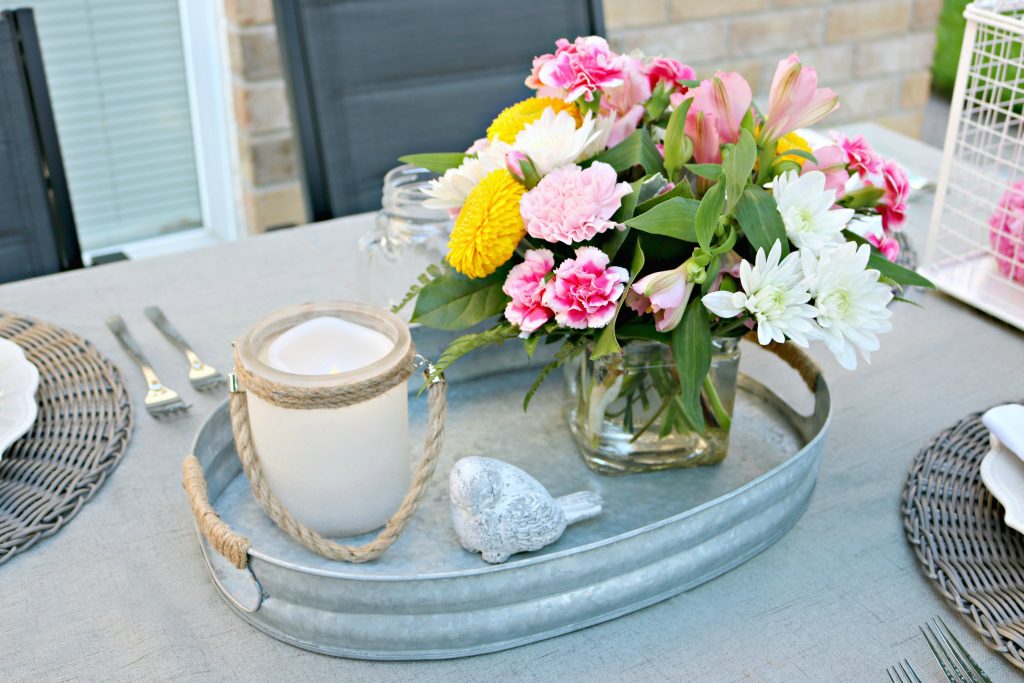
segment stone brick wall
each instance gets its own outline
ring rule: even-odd
[[[840,93],[842,108],[829,119],[830,124],[869,119],[915,137],[919,136],[929,90],[935,28],[942,0],[604,0],[606,25],[613,47],[624,52],[638,47],[647,53],[675,57],[695,67],[702,78],[717,69],[741,71],[759,97],[766,96],[777,61],[796,49],[804,62],[817,67],[820,82]],[[244,220],[251,233],[306,221],[286,94],[276,39],[271,0],[223,0],[228,34]]]

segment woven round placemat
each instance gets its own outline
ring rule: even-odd
[[[27,357],[39,369],[40,381],[36,396],[39,407],[37,420],[29,432],[0,457],[0,564],[61,529],[96,492],[124,454],[132,429],[132,408],[128,394],[116,367],[97,352],[90,343],[72,332],[29,318],[0,312],[0,337],[9,339],[21,346]]]
[[[903,496],[903,514],[906,533],[924,572],[944,598],[983,639],[988,647],[1000,653],[1016,666],[1024,670],[1024,536],[1005,525],[1003,509],[981,482],[980,464],[989,449],[989,433],[980,420],[981,413],[974,413],[934,437],[917,455],[911,465]]]

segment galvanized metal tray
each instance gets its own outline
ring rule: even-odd
[[[805,510],[814,486],[831,408],[828,389],[821,375],[806,378],[814,387],[812,413],[802,416],[760,382],[741,376],[729,456],[715,467],[608,478],[590,472],[577,454],[562,414],[562,395],[557,378],[551,378],[524,415],[520,402],[537,368],[460,382],[450,388],[446,447],[436,480],[408,530],[380,560],[358,566],[323,559],[293,542],[266,517],[251,495],[234,450],[226,403],[213,412],[197,435],[193,451],[205,470],[211,500],[224,521],[251,541],[248,571],[239,570],[222,558],[196,530],[212,579],[229,605],[251,625],[290,644],[329,655],[380,660],[455,658],[506,649],[573,631],[635,611],[702,584],[755,556],[784,534]],[[514,556],[508,563],[494,566],[461,549],[451,528],[446,476],[452,462],[465,455],[484,455],[506,459],[536,476],[556,496],[583,489],[597,490],[606,500],[601,517],[570,527],[558,542],[538,552]],[[412,402],[414,428],[425,429],[425,400]]]

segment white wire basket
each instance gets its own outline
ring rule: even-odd
[[[923,271],[941,290],[1024,330],[1024,49],[1024,1],[977,1],[965,8],[966,27],[953,98]]]

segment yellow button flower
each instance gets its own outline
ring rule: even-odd
[[[801,156],[793,154],[783,154],[792,149],[801,150],[811,154],[812,150],[811,147],[805,139],[795,133],[790,133],[777,141],[776,151],[779,161],[789,161],[797,164],[802,167],[807,160]]]
[[[520,201],[526,189],[505,168],[490,172],[470,193],[460,212],[451,235],[447,260],[459,272],[471,278],[482,278],[492,273],[511,258],[517,245],[525,234],[525,227],[520,211]]]
[[[513,144],[517,135],[529,124],[540,118],[545,109],[550,108],[557,114],[561,111],[566,111],[572,114],[578,127],[583,120],[577,107],[572,103],[568,103],[558,98],[544,97],[534,97],[522,101],[503,110],[488,127],[486,134],[489,140],[495,137],[508,144]]]

